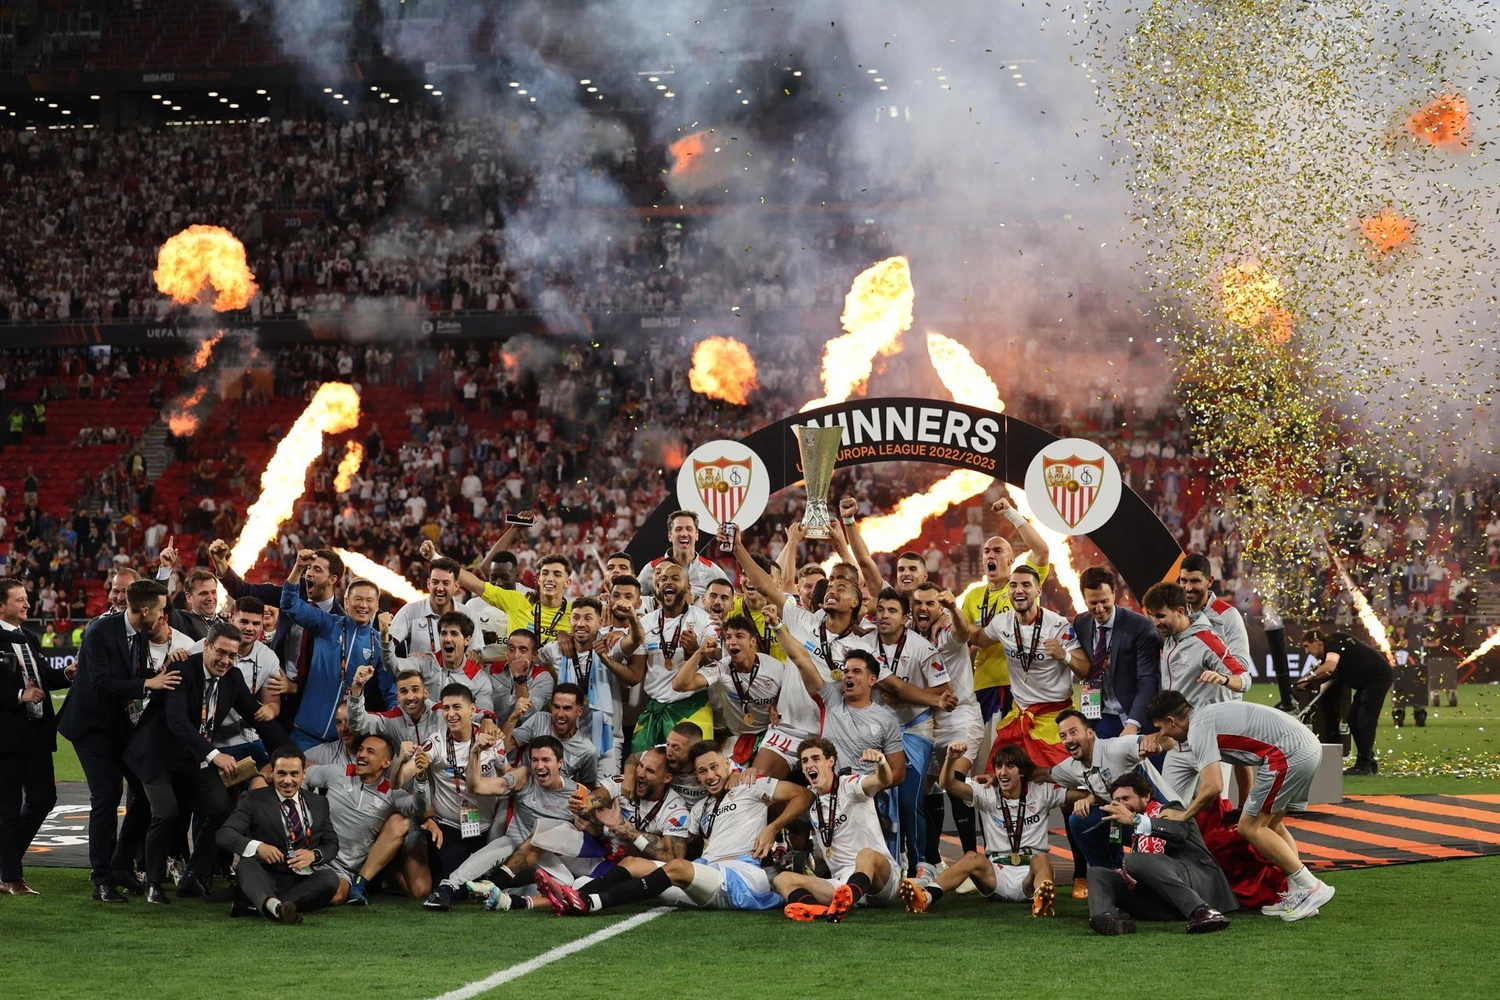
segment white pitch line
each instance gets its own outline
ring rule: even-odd
[[[472,982],[439,996],[433,1000],[470,1000],[495,988],[648,922],[671,911],[671,907],[657,907],[545,952],[526,961],[499,971],[483,979]]]

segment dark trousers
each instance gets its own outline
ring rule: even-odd
[[[1206,902],[1189,882],[1187,863],[1163,855],[1149,854],[1131,854],[1125,862],[1127,872],[1136,882],[1135,888],[1129,888],[1118,870],[1095,866],[1089,870],[1089,911],[1091,916],[1107,913],[1127,913],[1140,920],[1168,920],[1185,919]]]
[[[47,753],[0,754],[0,881],[13,881],[23,878],[23,858],[33,839],[56,802],[56,788],[54,778],[52,755]]]
[[[169,773],[144,784],[145,794],[150,803],[151,819],[145,842],[147,883],[159,885],[164,881],[169,850],[182,826],[182,821],[191,813],[197,816],[199,823],[189,864],[190,871],[206,884],[212,876],[216,833],[231,811],[230,798],[215,766],[184,773]]]
[[[1075,877],[1086,879],[1095,867],[1110,869],[1120,867],[1123,847],[1109,842],[1110,823],[1104,817],[1102,807],[1096,804],[1085,817],[1078,817],[1073,814],[1070,806],[1064,806],[1067,832],[1075,863]]]
[[[241,857],[236,872],[237,885],[241,894],[263,914],[266,902],[272,898],[294,904],[299,912],[310,912],[327,906],[339,888],[339,878],[332,870],[316,868],[310,875],[299,875],[287,870],[268,866],[257,856]]]
[[[1394,673],[1389,667],[1382,672],[1374,676],[1362,687],[1354,690],[1348,716],[1350,735],[1357,750],[1357,760],[1362,762],[1375,760],[1373,749],[1378,722],[1387,694],[1392,684]]]
[[[429,865],[434,885],[439,884],[461,865],[471,855],[486,845],[488,839],[484,833],[474,838],[462,839],[459,828],[437,822],[442,832],[442,843],[440,847],[434,843],[431,837],[427,837],[429,852]]]
[[[118,875],[132,875],[135,856],[143,842],[150,819],[149,806],[140,782],[123,764],[123,743],[106,737],[93,736],[74,745],[90,792],[89,841],[90,878],[95,885],[112,883]],[[123,782],[127,783],[134,794],[134,802],[121,827],[118,817]]]
[[[1100,717],[1096,722],[1094,727],[1096,738],[1114,738],[1122,735],[1125,722],[1123,717],[1117,714],[1101,713]]]

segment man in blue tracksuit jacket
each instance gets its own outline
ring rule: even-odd
[[[331,614],[310,604],[299,595],[301,576],[318,555],[314,550],[304,549],[298,552],[297,561],[281,590],[280,608],[314,637],[308,677],[298,679],[302,701],[293,722],[292,740],[304,751],[337,738],[335,716],[359,667],[368,664],[375,668],[375,679],[390,704],[395,704],[394,679],[381,663],[378,634],[372,624],[379,607],[380,589],[369,580],[353,579],[346,587],[343,602],[344,614]]]

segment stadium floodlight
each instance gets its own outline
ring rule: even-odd
[[[508,86],[512,88],[519,88],[520,85],[518,81],[510,81]]]
[[[158,94],[154,94],[150,96],[152,100],[161,100],[163,95]]]
[[[591,84],[591,79],[580,79],[579,82],[580,85],[587,86]]]
[[[218,92],[211,91],[207,93],[207,96],[212,98],[215,97],[219,97]]]
[[[587,90],[588,93],[598,93],[598,87],[590,86]]]
[[[262,88],[256,90],[256,95],[267,95],[267,91]]]
[[[440,90],[432,90],[432,96],[436,96],[440,97],[444,93]]]
[[[96,101],[101,100],[101,95],[95,94],[90,95],[90,99]]]
[[[434,84],[429,83],[424,84],[424,89],[429,90],[429,91],[434,89]]]

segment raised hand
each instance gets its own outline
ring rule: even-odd
[[[838,508],[838,512],[841,519],[846,519],[853,518],[857,515],[858,509],[858,502],[853,496],[845,496],[840,499]]]
[[[390,637],[390,629],[393,619],[393,614],[387,611],[381,611],[377,618],[377,623],[382,641],[387,641]]]
[[[966,755],[968,748],[966,742],[955,742],[948,745],[946,753],[949,759],[956,760]]]
[[[436,554],[436,549],[434,544],[431,539],[424,539],[419,547],[419,554],[423,560],[429,561],[433,559]]]
[[[159,561],[161,568],[171,571],[177,566],[179,555],[174,545],[175,535],[169,537],[166,544],[160,552]]]

